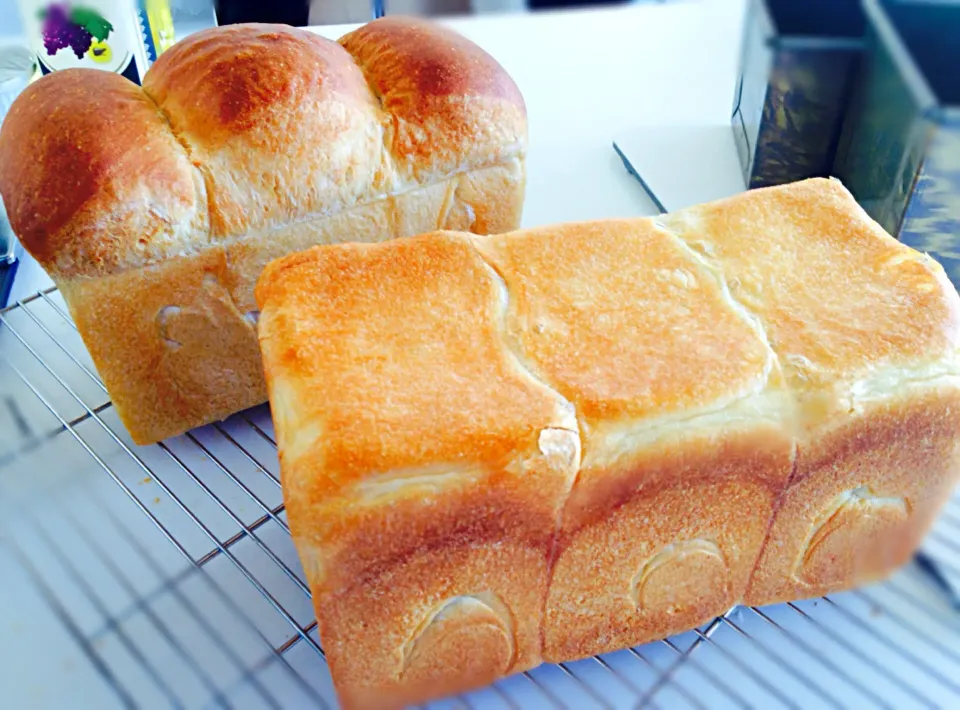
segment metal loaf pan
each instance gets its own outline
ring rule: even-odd
[[[732,115],[733,129],[746,185],[751,188],[782,184],[810,177],[827,176],[831,171],[851,90],[856,78],[863,45],[864,16],[859,0],[752,0],[748,3]]]
[[[864,63],[833,171],[845,183],[872,217],[908,245],[931,254],[943,264],[955,284],[960,284],[960,2],[905,0],[862,0],[868,19]]]

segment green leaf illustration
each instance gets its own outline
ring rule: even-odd
[[[113,25],[97,12],[88,8],[78,7],[71,10],[70,21],[87,30],[96,40],[101,41],[106,40],[113,29]]]

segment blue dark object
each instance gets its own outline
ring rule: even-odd
[[[732,118],[735,138],[746,185],[751,188],[783,184],[806,178],[830,176],[850,93],[856,79],[863,47],[864,17],[859,0],[752,0],[748,5]]]
[[[614,150],[620,158],[629,174],[635,178],[640,184],[643,190],[661,215],[667,213],[668,211],[649,185],[635,168],[627,156],[620,148],[615,141],[613,145]]]
[[[137,7],[137,27],[144,45],[148,66],[157,60],[158,55],[152,31],[150,30],[149,19],[146,4],[146,0],[138,0]]]
[[[936,585],[947,597],[948,602],[960,611],[960,579],[945,571],[944,567],[928,554],[922,550],[916,553],[914,560],[918,566]]]
[[[0,200],[0,309],[5,307],[9,298],[18,261],[17,257],[19,246],[10,227],[2,200]]]
[[[874,219],[909,246],[929,253],[943,265],[954,284],[960,284],[960,2],[936,2],[863,0],[868,19],[864,68],[837,157],[835,172]]]
[[[19,262],[15,260],[8,263],[4,261],[0,261],[0,310],[9,304],[7,302],[9,299],[17,266]]]

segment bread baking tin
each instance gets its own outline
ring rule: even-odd
[[[835,174],[843,180],[870,215],[890,232],[912,247],[932,254],[941,262],[955,283],[960,283],[960,259],[957,255],[960,230],[960,83],[957,72],[960,60],[960,3],[884,2],[865,0],[869,23],[866,37],[867,52],[835,168]]]
[[[850,91],[858,71],[864,22],[859,0],[749,0],[747,7],[737,84],[735,89],[732,124],[745,181],[748,187],[777,185],[812,177],[830,177],[838,140],[841,133]]]

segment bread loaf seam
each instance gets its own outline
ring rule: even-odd
[[[770,391],[771,377],[780,364],[778,355],[771,345],[761,320],[732,296],[722,270],[711,265],[663,223],[653,220],[654,224],[663,235],[695,264],[700,274],[716,281],[722,293],[728,309],[748,325],[762,343],[767,355],[767,363],[758,388],[741,394],[718,405],[694,412],[671,412],[638,420],[636,428],[630,431],[631,436],[647,435],[653,445],[678,427],[736,411],[738,406],[767,398],[776,399],[785,395],[782,391]],[[504,346],[526,373],[568,403],[574,411],[581,451],[580,464],[559,507],[547,564],[547,582],[544,588],[541,609],[543,621],[540,627],[541,653],[546,649],[547,613],[556,566],[560,551],[561,535],[564,531],[564,516],[583,470],[589,463],[591,452],[589,438],[584,436],[584,431],[589,425],[575,403],[534,366],[523,352],[521,344],[510,334],[507,322],[512,300],[509,280],[478,247],[476,239],[471,239],[472,246],[499,286],[501,294],[500,312],[501,336]],[[767,521],[763,542],[757,550],[750,569],[750,576],[761,558],[761,553],[774,518],[772,513]],[[794,439],[791,456],[791,477],[796,469],[798,443]],[[786,391],[792,406],[796,399],[791,389]],[[780,501],[779,497],[773,502],[773,511],[777,509]],[[734,605],[741,603],[741,597],[736,597]],[[673,544],[685,542],[679,539]]]
[[[371,79],[367,69],[361,63],[355,54],[344,47],[364,78],[368,88],[376,101],[383,118],[388,119],[381,122],[381,154],[380,158],[381,164],[379,168],[381,179],[383,174],[397,176],[397,166],[394,158],[395,152],[392,145],[398,133],[398,127],[399,117],[387,110],[384,104],[383,94]],[[439,179],[434,182],[439,182],[443,179]]]
[[[64,278],[70,280],[94,280],[109,275],[117,275],[141,269],[155,268],[174,258],[186,258],[199,256],[213,249],[222,248],[226,250],[232,247],[254,241],[299,225],[322,221],[327,218],[366,208],[384,200],[404,196],[422,189],[427,189],[442,183],[474,172],[508,165],[511,161],[523,158],[523,154],[518,154],[509,160],[477,165],[469,168],[460,168],[455,172],[439,177],[434,182],[424,183],[411,183],[397,190],[377,195],[365,202],[359,202],[343,209],[318,213],[312,213],[286,223],[229,237],[190,248],[185,248],[173,253],[168,253],[137,262],[130,260],[123,265],[103,273],[79,273]],[[459,186],[458,180],[445,207],[446,211],[441,217],[448,215]],[[201,186],[205,204],[209,202],[208,192],[205,179],[200,178],[196,184]],[[209,227],[209,215],[206,221]]]
[[[147,90],[141,86],[142,93],[156,109],[157,113],[169,130],[170,134],[182,148],[192,167],[192,174],[197,189],[202,192],[202,203],[205,207],[205,224],[206,232],[204,236],[208,244],[195,252],[200,253],[204,248],[208,248],[212,233],[211,216],[214,208],[212,194],[212,184],[205,165],[201,164],[194,156],[193,151],[188,141],[176,131],[170,117],[167,113]],[[141,266],[148,266],[164,258],[160,257],[146,262]],[[118,273],[118,271],[112,271],[109,273]],[[180,254],[186,256],[191,254]]]
[[[780,357],[773,347],[761,318],[733,296],[722,268],[713,266],[666,224],[668,220],[653,220],[666,234],[709,273],[718,281],[725,299],[754,329],[763,341],[770,356],[777,367],[781,367]],[[768,519],[763,541],[755,556],[748,580],[752,579],[757,567],[760,563],[783,499],[783,492],[793,481],[798,471],[799,445],[798,437],[794,437],[791,455],[791,469],[784,488],[773,502],[771,513]],[[785,389],[795,411],[797,407],[796,393],[790,386]],[[742,599],[738,599],[737,604],[742,603]]]
[[[531,378],[553,393],[570,407],[574,414],[573,420],[576,424],[576,429],[564,429],[576,435],[579,442],[581,461],[585,453],[584,446],[583,425],[575,404],[544,378],[542,373],[537,372],[532,363],[523,355],[520,345],[510,337],[507,322],[510,305],[510,290],[506,278],[472,241],[473,250],[491,274],[500,291],[501,299],[498,316],[502,340],[506,350],[525,373]],[[575,487],[582,467],[578,467],[577,471],[571,479],[564,499],[558,509],[552,539],[548,547],[547,554],[546,582],[544,586],[540,606],[541,619],[546,620],[547,606],[554,567],[558,554],[559,540],[563,524],[563,513],[570,495]],[[541,622],[539,630],[541,653],[545,644],[546,624]]]
[[[707,271],[716,278],[727,301],[751,323],[779,367],[781,366],[780,357],[772,346],[769,336],[761,318],[732,296],[723,267],[712,265],[667,224],[672,216],[667,214],[664,219],[658,219],[654,222],[663,229],[670,237],[675,242]],[[773,527],[784,501],[784,495],[797,476],[800,447],[799,437],[795,435],[791,455],[791,469],[783,489],[774,501],[767,523],[763,541],[754,560],[748,579],[752,579],[763,558],[763,554],[769,542]],[[795,410],[798,406],[796,391],[789,385],[786,389]],[[737,604],[742,603],[742,599],[738,599]]]

